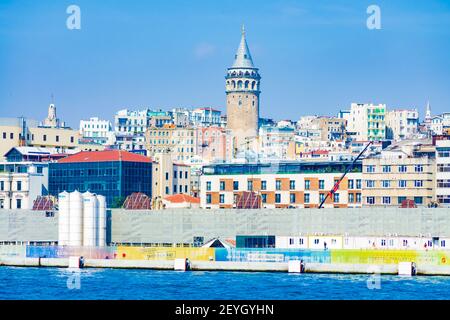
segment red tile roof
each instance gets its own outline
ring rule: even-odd
[[[72,155],[62,159],[57,162],[59,163],[68,163],[91,162],[110,162],[114,161],[135,162],[152,162],[151,158],[121,150],[109,150],[105,151],[97,151],[89,152],[83,151]]]
[[[196,198],[185,194],[177,194],[175,195],[171,195],[164,198],[164,200],[166,200],[173,203],[182,203],[186,202],[191,203],[200,203],[200,198]]]

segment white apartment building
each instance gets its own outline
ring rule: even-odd
[[[127,150],[145,150],[145,133],[147,128],[149,124],[149,115],[148,117],[149,110],[147,109],[139,111],[132,111],[125,109],[117,112],[115,116],[115,126],[114,131],[116,138],[116,143],[120,149]]]
[[[193,110],[190,115],[190,119],[193,126],[220,126],[221,124],[221,111],[208,107],[210,108],[198,108]]]
[[[450,207],[450,137],[446,136],[447,140],[440,140],[436,139],[435,146],[436,144],[436,199],[441,205],[446,207]]]
[[[112,129],[112,125],[110,121],[106,120],[102,120],[97,117],[93,117],[88,120],[81,120],[80,123],[79,132],[81,137],[87,139],[91,140],[95,143],[102,144],[110,144],[113,142],[112,139],[113,134]]]
[[[355,140],[362,141],[377,141],[385,139],[386,135],[386,105],[382,104],[376,105],[372,104],[352,103],[351,106],[349,120],[347,124],[347,131],[351,133]]]
[[[37,162],[0,162],[0,209],[32,209],[34,200],[39,196],[43,196],[47,195],[48,185],[48,164]]]
[[[411,109],[409,110],[392,110],[386,112],[386,138],[396,140],[396,141],[400,140],[409,139],[413,137],[418,131],[419,119],[419,114],[417,109]]]

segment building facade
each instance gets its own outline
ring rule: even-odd
[[[340,178],[350,162],[291,162],[247,164],[220,164],[203,167],[203,174],[201,181],[200,195],[202,208],[210,209],[231,208],[235,206],[237,197],[249,191],[261,196],[262,208],[318,208],[322,201]],[[337,208],[360,207],[362,203],[361,184],[362,177],[361,172],[361,163],[357,163],[352,171],[343,180],[340,184],[338,192],[333,197],[329,197],[324,204],[324,208]]]
[[[236,150],[241,149],[247,139],[253,139],[258,136],[259,116],[260,82],[261,78],[257,69],[254,65],[246,40],[245,30],[243,28],[241,41],[235,57],[233,66],[228,69],[226,78],[227,127],[232,132],[235,148]]]
[[[113,134],[111,121],[106,120],[102,120],[97,117],[93,117],[88,120],[80,120],[80,125],[79,129],[80,137],[88,140],[98,144],[111,144],[114,142],[112,138]]]
[[[419,119],[419,114],[416,108],[409,110],[392,110],[386,112],[386,138],[398,141],[411,138],[418,133]]]
[[[84,192],[88,191],[97,194],[102,195],[106,197],[108,207],[118,204],[134,192],[141,192],[150,197],[152,196],[152,162],[150,158],[143,156],[120,150],[109,150],[111,151],[88,152],[80,152],[60,160],[58,162],[49,164],[49,194],[55,196],[64,191],[71,192],[75,191]]]
[[[426,206],[435,201],[435,166],[434,151],[432,147],[422,146],[418,144],[390,147],[384,150],[379,154],[363,159],[363,206],[400,206],[404,200],[413,200],[417,206]]]
[[[190,127],[177,127],[172,124],[166,124],[161,127],[148,127],[146,134],[146,147],[149,156],[154,156],[159,153],[167,152],[171,154],[173,160],[179,162],[188,162],[195,154],[195,129]]]
[[[173,161],[171,154],[167,153],[157,153],[153,159],[153,180],[152,189],[153,199],[158,198],[164,198],[171,195],[182,194],[191,195],[191,171],[189,166],[177,163]]]
[[[384,140],[386,136],[386,121],[385,117],[386,113],[386,105],[382,104],[377,105],[371,104],[352,103],[351,106],[349,120],[347,126],[347,131],[351,133],[355,140],[364,141],[377,141]]]
[[[446,207],[450,207],[450,136],[445,136],[435,137],[436,155],[436,199],[438,203],[442,206]]]
[[[48,164],[39,162],[0,162],[0,209],[32,209],[34,200],[39,196],[46,196],[48,193]]]

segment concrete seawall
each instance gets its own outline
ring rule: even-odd
[[[253,272],[288,272],[288,263],[282,262],[226,262],[212,261],[208,262],[198,261],[192,261],[191,266],[193,271],[230,271]],[[305,266],[305,273],[322,273],[345,274],[398,274],[398,266],[394,264],[375,265],[361,264],[342,264],[320,263],[310,263]],[[129,260],[101,259],[85,259],[85,268],[106,268],[137,269],[174,270],[174,261]],[[49,267],[68,268],[69,263],[69,259],[65,258],[52,259],[40,258],[10,258],[0,257],[0,266],[31,267]],[[417,275],[435,275],[450,276],[450,266],[437,266],[417,265]]]

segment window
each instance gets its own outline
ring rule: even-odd
[[[407,166],[405,165],[402,165],[398,166],[398,171],[402,173],[408,172],[407,171]]]
[[[356,182],[356,189],[361,189],[361,184],[362,186],[361,179],[357,179]]]
[[[367,165],[366,168],[366,172],[369,173],[374,173],[375,171],[375,166],[373,165]]]
[[[177,172],[178,171],[174,170],[173,175],[176,179],[177,176]]]
[[[253,191],[253,181],[251,180],[250,179],[247,183],[247,190],[249,191]]]
[[[170,187],[166,186],[165,191],[165,192],[168,196],[169,192],[169,188]]]
[[[74,143],[74,137],[71,137],[70,140],[71,143]]]
[[[423,204],[423,197],[414,197],[414,202],[417,204]]]
[[[181,171],[179,171],[179,178],[182,179],[183,177],[183,172]]]
[[[407,199],[405,196],[399,196],[398,199],[398,203],[399,205],[402,204],[403,201]]]
[[[275,195],[275,203],[281,203],[281,194],[277,193]]]
[[[294,239],[293,238],[289,238],[289,243],[290,245],[294,245]]]
[[[165,174],[165,180],[168,181],[169,179],[169,174],[167,171]]]
[[[233,190],[239,190],[239,181],[233,181]]]
[[[356,203],[361,203],[361,193],[357,193],[356,196]]]
[[[320,193],[319,197],[319,201],[321,202],[324,201],[325,197],[325,194],[324,193]]]
[[[206,197],[206,202],[207,204],[211,204],[212,203],[212,199],[211,194],[207,194]]]
[[[220,204],[223,204],[225,201],[225,195],[224,194],[220,194],[219,196],[219,200]]]
[[[47,139],[47,135],[43,135],[43,141],[46,141]]]
[[[290,180],[290,190],[295,190],[295,180]]]
[[[350,180],[348,180],[348,189],[354,189],[354,180],[352,179]]]
[[[22,182],[21,181],[17,181],[17,191],[21,191],[22,189]]]
[[[324,180],[319,180],[319,189],[324,189]]]
[[[305,190],[309,190],[310,188],[310,180],[305,180]]]
[[[220,191],[224,191],[225,189],[225,181],[220,181]]]
[[[387,165],[384,165],[382,169],[383,173],[390,173],[391,171],[391,166]]]
[[[353,193],[349,193],[348,196],[348,202],[350,203],[354,203],[355,198]]]
[[[290,202],[291,204],[296,202],[296,194],[295,193],[291,193],[290,196]]]
[[[423,180],[415,180],[415,183],[414,184],[416,188],[421,187],[423,187]]]
[[[56,142],[59,142],[59,136],[56,136]]]
[[[14,133],[10,133],[10,139],[14,139]]]
[[[389,188],[390,186],[390,181],[388,180],[383,180],[382,183],[383,188]]]
[[[4,181],[0,181],[0,190],[3,191],[4,191]]]
[[[304,242],[303,238],[299,238],[299,244],[302,245],[304,244]]]
[[[188,179],[188,171],[185,171],[185,179]]]
[[[373,180],[366,180],[366,187],[369,188],[374,188],[375,184],[375,181]]]
[[[262,182],[261,180],[261,190],[267,190],[267,183],[264,179]]]
[[[407,184],[407,181],[405,180],[399,180],[398,183],[398,187],[401,188],[406,188]]]
[[[206,184],[206,189],[207,191],[211,191],[211,181],[207,181]]]
[[[317,245],[319,244],[319,239],[314,239],[314,244]]]
[[[22,208],[21,203],[22,205],[22,199],[16,199],[16,207],[17,209],[21,209]]]
[[[185,185],[185,192],[187,195],[188,191],[188,187],[189,186]]]
[[[408,246],[408,240],[404,239],[403,242],[402,241],[404,247]]]
[[[332,196],[334,196],[333,199],[335,203],[339,203],[339,193],[336,193]]]
[[[3,132],[3,139],[6,139],[7,135],[6,132]]]
[[[267,194],[262,194],[262,203],[267,203]]]
[[[383,239],[381,241],[381,246],[384,246],[382,247],[386,246],[386,241],[387,240]]]
[[[281,190],[281,180],[276,180],[276,190]]]
[[[440,247],[445,247],[446,245],[445,240],[441,240]]]
[[[309,193],[305,193],[304,196],[304,202],[305,204],[309,204],[310,202],[310,195]]]
[[[382,201],[384,205],[389,205],[391,202],[391,197],[384,196],[383,198],[382,196]]]
[[[0,199],[0,209],[4,209],[4,199]]]
[[[415,172],[423,172],[423,165],[415,165]]]
[[[375,198],[373,197],[367,197],[367,204],[371,205],[375,204]]]

